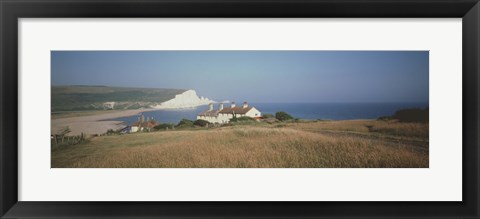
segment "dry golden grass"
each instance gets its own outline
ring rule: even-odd
[[[330,122],[318,121],[320,122],[286,123],[284,127],[266,126],[238,126],[199,130],[170,131],[99,137],[93,139],[88,143],[52,150],[52,167],[117,168],[133,168],[137,167],[148,168],[256,168],[326,168],[349,167],[353,168],[372,167],[428,167],[428,137],[415,134],[414,138],[404,137],[409,133],[414,133],[405,129],[427,129],[422,132],[428,134],[428,126],[421,126],[373,121],[340,121]],[[402,140],[392,140],[377,135],[394,137],[400,134]],[[357,135],[353,133],[363,133],[366,135]],[[373,124],[370,130],[367,126]],[[376,135],[367,135],[372,132]]]
[[[390,137],[400,137],[415,138],[419,140],[428,140],[429,132],[429,128],[428,124],[420,123],[402,123],[395,121],[362,120],[346,120],[344,121],[315,121],[299,123],[291,123],[276,125],[279,126],[290,127],[298,129],[316,132],[328,130],[332,131],[364,133],[388,135]]]

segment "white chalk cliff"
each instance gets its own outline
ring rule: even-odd
[[[206,105],[210,103],[213,103],[214,101],[204,97],[199,97],[196,92],[195,90],[188,90],[183,93],[176,95],[173,99],[163,102],[159,105],[156,106],[156,108],[167,109],[171,109],[190,108],[195,107],[203,105]]]

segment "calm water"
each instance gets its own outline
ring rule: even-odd
[[[393,115],[396,110],[407,108],[424,108],[428,106],[428,103],[251,103],[250,105],[255,107],[263,114],[267,113],[272,114],[279,111],[285,111],[296,118],[307,119],[322,119],[339,120],[362,119],[375,119],[381,116]],[[146,117],[152,117],[156,120],[162,123],[177,123],[183,118],[194,120],[196,119],[196,115],[202,111],[208,109],[207,105],[195,108],[178,110],[162,110],[152,111],[141,113]],[[132,116],[115,119],[113,119],[123,121],[130,125],[138,119],[138,116]],[[218,108],[218,103],[213,106]],[[225,104],[225,108],[229,106],[229,104]]]

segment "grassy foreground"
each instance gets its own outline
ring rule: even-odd
[[[398,168],[402,167],[413,168],[419,167],[429,168],[428,124],[408,123],[400,123],[392,121],[357,120],[349,121],[320,121],[281,123],[270,124],[264,123],[241,125],[203,129],[175,130],[96,137],[87,142],[76,145],[52,148],[52,168],[76,167],[85,168],[362,168],[367,167],[378,168],[387,167]]]

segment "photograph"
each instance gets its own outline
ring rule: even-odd
[[[50,54],[51,82],[51,168],[429,168],[429,51],[295,50],[100,50],[51,50]]]

